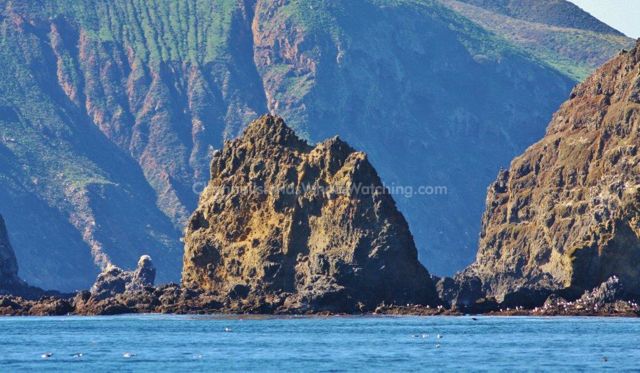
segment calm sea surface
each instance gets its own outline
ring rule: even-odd
[[[576,371],[609,369],[614,370],[640,370],[640,319],[604,318],[543,318],[521,317],[455,317],[330,317],[286,318],[162,316],[140,316],[92,317],[0,318],[0,372],[11,372],[25,370],[90,371],[156,371],[163,370],[190,371],[408,371],[425,370],[446,371],[521,370]]]

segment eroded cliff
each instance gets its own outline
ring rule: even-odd
[[[14,251],[11,246],[5,224],[4,219],[0,215],[0,288],[4,287],[8,284],[14,282],[18,279],[17,274],[18,269]]]
[[[480,247],[476,261],[464,274],[468,279],[476,276],[481,280],[483,291],[501,301],[511,293],[558,291],[573,298],[616,275],[628,296],[640,296],[640,156],[637,151],[640,139],[640,48],[637,44],[633,50],[622,52],[573,90],[570,98],[553,117],[544,138],[514,160],[508,170],[502,171],[489,189],[482,226]]]

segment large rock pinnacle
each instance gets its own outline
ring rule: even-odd
[[[345,311],[371,309],[382,302],[404,304],[409,303],[436,304],[435,290],[428,273],[418,261],[416,248],[407,224],[364,153],[356,151],[336,137],[312,147],[302,140],[278,117],[266,115],[251,123],[240,138],[226,143],[223,149],[215,154],[211,166],[211,180],[201,196],[198,208],[193,214],[186,230],[183,278],[182,285],[216,293],[228,300],[271,308],[282,307],[289,309]]]

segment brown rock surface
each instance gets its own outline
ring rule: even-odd
[[[624,287],[626,296],[640,296],[640,156],[637,149],[640,144],[640,48],[637,44],[633,50],[622,52],[574,89],[570,98],[554,116],[543,139],[529,148],[524,154],[513,160],[509,170],[503,171],[489,188],[477,261],[463,274],[467,279],[475,275],[482,280],[484,292],[501,302],[512,293],[556,291],[575,299],[584,291],[595,287],[616,275]]]
[[[379,303],[418,304],[435,304],[437,297],[428,273],[418,261],[416,248],[404,217],[399,213],[392,198],[384,189],[378,176],[364,153],[356,151],[336,137],[312,147],[295,135],[279,117],[264,116],[250,124],[241,137],[226,143],[222,151],[215,154],[211,166],[211,180],[201,196],[199,205],[191,218],[186,231],[182,285],[211,292],[242,307],[307,311],[334,311],[373,310]]]

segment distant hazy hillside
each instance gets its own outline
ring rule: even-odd
[[[522,50],[521,45],[482,27],[436,1],[420,0],[285,1],[267,0],[172,1],[59,1],[0,1],[0,211],[5,217],[24,279],[36,285],[64,289],[87,287],[98,272],[94,262],[133,267],[141,254],[151,254],[159,270],[159,281],[178,280],[182,252],[181,233],[186,218],[195,207],[199,191],[209,177],[209,156],[225,139],[235,137],[251,118],[268,111],[280,114],[290,125],[313,141],[338,134],[357,148],[367,152],[387,185],[447,186],[448,194],[395,198],[408,220],[425,264],[434,273],[450,273],[471,262],[475,253],[486,188],[500,167],[542,136],[550,115],[568,95],[576,75],[545,61],[560,60],[580,67],[592,63],[588,56],[545,49],[548,59]],[[591,53],[604,61],[616,48],[596,47]],[[610,37],[590,32],[576,36],[593,42]]]
[[[576,80],[582,80],[619,50],[633,46],[633,40],[595,18],[575,5],[565,0],[440,0],[453,10],[522,48],[544,62]]]
[[[618,31],[604,23],[584,11],[574,4],[566,0],[459,0],[459,1],[480,7],[501,14],[514,18],[537,23],[566,28],[571,28],[608,34],[623,35]]]

